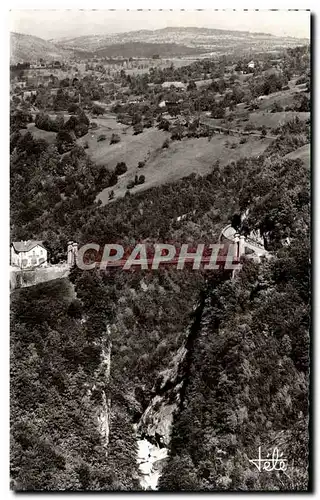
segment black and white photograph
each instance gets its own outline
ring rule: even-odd
[[[10,386],[10,476],[7,487],[14,492],[232,492],[311,492],[312,486],[311,322],[312,312],[311,178],[312,38],[314,19],[310,10],[224,10],[222,1],[219,10],[124,10],[78,9],[14,9],[10,11],[10,71],[10,239],[9,243],[10,347]]]

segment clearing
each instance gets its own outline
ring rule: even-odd
[[[162,149],[163,141],[167,134],[156,129],[148,129],[136,137],[136,141],[131,143],[123,150],[114,148],[112,155],[113,167],[119,161],[125,161],[129,170],[118,178],[118,183],[114,186],[104,189],[97,197],[104,204],[108,203],[110,190],[114,190],[114,198],[125,196],[128,182],[134,179],[135,175],[145,175],[145,183],[134,187],[130,192],[137,193],[155,186],[176,181],[193,173],[202,175],[210,172],[215,161],[219,160],[222,164],[226,164],[233,160],[236,161],[243,157],[256,156],[262,153],[270,143],[270,139],[262,139],[248,136],[247,142],[240,144],[240,138],[221,135],[214,135],[210,141],[206,138],[193,138],[170,142],[169,148]],[[137,162],[146,159],[146,150],[150,150],[151,136],[154,145],[143,168],[137,168]],[[138,141],[142,148],[132,151],[133,146],[138,149]],[[107,153],[107,157],[110,161],[111,153]],[[230,148],[233,143],[236,147]],[[157,141],[158,146],[154,146]]]
[[[299,158],[304,162],[306,166],[309,166],[310,162],[310,143],[309,143],[287,154],[284,158],[295,159]]]

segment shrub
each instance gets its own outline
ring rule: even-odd
[[[87,134],[88,132],[90,122],[84,112],[80,109],[78,114],[76,115],[72,115],[69,119],[64,125],[64,129],[69,131],[73,130],[76,136],[77,137],[81,137]]]
[[[248,110],[251,111],[253,111],[259,109],[259,105],[258,104],[254,102],[255,103],[251,103],[248,107]]]
[[[159,123],[158,128],[163,130],[168,131],[170,126],[170,122],[167,120],[162,118]]]
[[[169,148],[169,141],[170,140],[166,139],[163,144],[162,147],[163,148]]]
[[[136,123],[138,124],[135,124],[133,128],[134,132],[134,135],[137,135],[143,132],[143,127],[141,123]]]
[[[35,120],[35,126],[40,129],[43,130],[49,131],[50,129],[50,120],[51,122],[49,115],[44,113],[40,113],[36,115]]]
[[[299,112],[309,112],[310,110],[310,99],[305,95],[303,95],[301,99],[300,103],[297,107]]]
[[[115,172],[112,172],[109,180],[109,187],[113,186],[117,184],[118,178]]]
[[[79,110],[79,106],[77,104],[73,103],[72,103],[68,106],[67,110],[69,114],[74,114],[78,112]]]
[[[118,175],[118,176],[123,174],[127,171],[127,167],[125,162],[118,162],[116,166],[115,171],[116,175]]]
[[[21,128],[27,128],[27,124],[32,122],[33,120],[32,115],[28,112],[27,112],[20,110],[15,110],[14,112],[10,114],[10,128],[11,132],[19,130]]]
[[[145,118],[144,122],[144,126],[147,128],[151,128],[153,126],[154,122],[154,120],[152,116],[149,116]]]
[[[101,135],[99,135],[97,139],[97,142],[105,141],[106,140],[106,136],[103,134]]]
[[[145,161],[139,161],[138,164],[138,168],[143,168],[145,165]]]
[[[138,186],[139,184],[143,184],[145,181],[145,177],[144,175],[140,175],[137,182]]]
[[[267,135],[267,131],[265,127],[262,127],[261,133],[261,137],[265,137]]]
[[[174,127],[171,133],[171,139],[174,140],[181,140],[183,136],[183,130],[182,126],[178,125]]]
[[[131,181],[127,184],[127,189],[131,189],[135,186],[135,182],[133,180]]]
[[[35,122],[36,127],[42,130],[57,132],[58,132],[64,128],[64,117],[62,116],[57,115],[54,119],[50,118],[48,114],[42,113],[40,113],[36,115]]]
[[[295,84],[296,85],[298,85],[303,84],[308,82],[309,80],[307,76],[308,75],[302,75],[302,76],[298,78]]]
[[[141,123],[142,118],[141,114],[135,112],[132,117],[132,124],[133,126],[137,125]]]
[[[92,113],[97,116],[99,115],[103,115],[104,113],[104,108],[100,106],[95,104],[92,108]]]
[[[117,134],[113,133],[111,137],[110,144],[115,144],[120,142],[120,136]]]
[[[65,131],[60,131],[57,133],[56,142],[57,148],[59,153],[62,154],[66,152],[71,150],[74,147],[75,143],[75,136],[73,132],[69,132],[64,130]]]
[[[225,108],[221,105],[218,105],[214,106],[211,112],[211,117],[214,118],[219,119],[224,118],[225,114]]]
[[[279,103],[275,102],[272,106],[270,110],[271,113],[282,112],[283,110],[283,108]]]

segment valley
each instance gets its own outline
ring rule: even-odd
[[[16,491],[191,492],[309,491],[310,487],[309,444],[309,403],[311,295],[310,199],[311,79],[309,40],[248,31],[183,27],[64,37],[46,41],[13,32],[10,74],[10,194],[11,266],[16,273],[47,276],[46,282],[16,283],[11,292],[11,488]],[[85,254],[93,269],[82,270],[77,259],[80,247],[91,242],[102,248],[109,243],[132,249],[139,242],[150,246],[158,242],[193,249],[200,244],[235,244],[240,267],[233,271],[219,264],[216,269],[164,266],[154,269],[137,265],[125,272],[116,267],[103,270],[97,264],[99,255]],[[277,446],[290,461],[288,471],[263,474],[248,464],[262,446],[263,453]]]

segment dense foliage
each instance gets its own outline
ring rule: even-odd
[[[12,292],[11,361],[12,485],[15,490],[139,490],[135,426],[154,395],[161,372],[167,368],[188,335],[190,325],[195,325],[181,392],[182,401],[174,421],[169,459],[160,481],[161,490],[306,490],[308,485],[308,409],[310,285],[310,170],[303,161],[284,156],[310,141],[309,124],[295,119],[273,131],[279,135],[260,156],[223,165],[214,162],[210,173],[202,176],[193,174],[178,181],[113,200],[104,207],[95,198],[105,187],[113,186],[128,169],[123,161],[112,171],[94,164],[75,140],[88,130],[89,120],[77,103],[77,94],[88,107],[104,93],[89,76],[79,81],[62,80],[57,95],[47,100],[47,90],[40,90],[34,99],[39,109],[66,110],[73,114],[66,120],[42,112],[36,118],[38,128],[57,132],[55,144],[49,145],[25,130],[32,119],[28,111],[16,110],[11,115],[11,219],[13,240],[34,238],[45,241],[52,263],[65,258],[67,241],[123,244],[129,247],[140,241],[195,245],[217,243],[222,227],[235,220],[244,234],[259,230],[271,258],[258,263],[246,257],[241,272],[230,281],[230,274],[164,268],[157,271],[109,272],[72,270],[68,278]],[[199,109],[219,119],[228,107],[251,100],[261,92],[272,93],[284,86],[292,72],[308,72],[308,49],[298,48],[285,53],[280,74],[261,75],[268,64],[267,58],[249,77],[251,82],[242,88],[233,78],[223,79],[228,59],[202,60],[185,67],[154,68],[147,74],[128,78],[124,71],[119,77],[119,84],[129,86],[129,92],[146,94],[151,102],[115,104],[115,112],[124,113],[137,134],[158,118],[158,128],[171,131],[171,140],[181,140],[184,134],[209,134],[197,121],[171,125],[158,109],[159,100],[167,97],[169,114],[173,117],[184,111],[179,92],[172,89],[164,91],[159,87],[166,80],[188,81],[185,101],[192,103],[185,113]],[[256,456],[259,445],[265,450],[278,446],[290,462],[287,474],[259,474],[247,461]],[[212,80],[207,88],[198,90],[193,80],[200,76]],[[145,182],[145,175],[137,176],[128,182],[128,189]],[[103,418],[108,420],[110,433],[100,431]],[[112,134],[110,148],[121,140],[119,134]],[[96,104],[92,112],[100,115],[103,110]],[[239,68],[246,67],[247,60],[237,62]],[[248,214],[241,227],[240,214]],[[298,106],[309,107],[302,98]],[[216,98],[219,92],[225,93],[221,101]],[[172,147],[168,139],[162,147]]]

